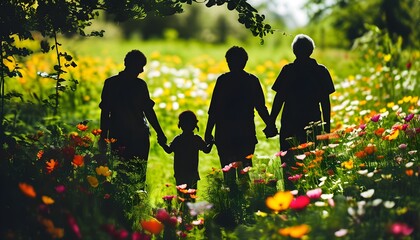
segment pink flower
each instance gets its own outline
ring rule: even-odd
[[[399,149],[406,149],[407,148],[407,144],[402,143],[401,145],[400,143],[399,147],[398,145]]]
[[[224,172],[228,172],[231,168],[231,166],[229,165],[224,165],[226,166],[222,168],[223,173]]]
[[[315,188],[317,189],[308,190],[306,194],[310,199],[319,199],[322,193],[322,189],[320,188]]]
[[[284,162],[281,164],[281,168],[285,168],[287,166],[286,162]]]
[[[380,119],[381,115],[379,114],[377,114],[373,116],[372,115],[371,120],[373,122],[378,122]]]
[[[297,197],[291,202],[289,207],[297,211],[303,210],[310,202],[310,198],[309,197],[305,195],[302,195]]]
[[[397,235],[407,236],[411,234],[414,230],[415,229],[411,227],[405,223],[399,222],[395,222],[390,226],[390,230],[392,234]]]
[[[246,174],[251,168],[252,167],[248,166],[244,168],[239,172],[242,174]]]
[[[302,177],[302,174],[298,174],[288,177],[288,181],[289,180],[293,182],[296,182],[298,180]]]
[[[364,130],[366,128],[366,124],[360,124],[359,127],[360,129]]]
[[[282,157],[286,155],[287,153],[287,151],[282,151],[278,152],[273,156],[278,157]]]

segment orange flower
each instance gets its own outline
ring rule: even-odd
[[[97,178],[93,176],[87,176],[87,180],[90,185],[95,188],[99,186],[99,182]]]
[[[80,123],[76,126],[78,130],[82,131],[86,131],[88,128],[88,126],[84,124]]]
[[[354,154],[356,157],[361,159],[362,158],[366,157],[367,155],[368,154],[364,151],[361,151],[357,152]]]
[[[374,134],[379,137],[381,137],[385,130],[384,128],[378,128],[378,129],[374,131]]]
[[[55,201],[50,197],[44,195],[43,197],[42,195],[42,200],[44,204],[49,205],[54,203]]]
[[[55,159],[50,159],[50,160],[46,162],[46,165],[47,173],[50,173],[55,170],[58,166],[58,161],[54,160]]]
[[[72,163],[77,166],[82,166],[84,163],[84,157],[81,155],[74,155],[74,157]]]
[[[254,154],[249,154],[251,155],[246,156],[246,159],[249,159],[247,160],[252,159],[253,155]]]
[[[299,149],[303,149],[311,146],[315,143],[313,142],[306,142],[308,143],[304,143],[300,144],[297,148]]]
[[[140,222],[141,225],[144,230],[156,235],[160,233],[163,229],[164,225],[156,219],[154,218],[149,219],[151,220],[144,220]]]
[[[20,189],[23,193],[24,194],[29,197],[34,198],[36,197],[36,193],[32,185],[30,185],[26,183],[19,183],[19,187]]]
[[[414,170],[412,169],[407,169],[405,172],[407,176],[413,176],[414,172]]]
[[[100,175],[102,175],[106,177],[110,176],[112,172],[111,172],[107,166],[100,166],[95,169],[97,174]]]
[[[305,224],[300,224],[302,225],[293,226],[280,229],[279,229],[278,233],[283,236],[289,236],[293,238],[301,238],[306,235],[310,232],[310,228],[309,225]]]
[[[303,167],[304,165],[304,163],[298,162],[294,163],[297,165],[295,166]]]
[[[91,133],[95,136],[97,136],[101,134],[102,132],[102,130],[100,129],[93,129]]]
[[[369,145],[364,148],[364,152],[369,155],[371,155],[377,151],[376,146],[372,145]]]
[[[117,140],[113,138],[105,138],[105,140],[104,138],[105,142],[110,143],[115,143]]]
[[[317,140],[322,140],[337,139],[340,137],[339,134],[338,134],[334,132],[333,133],[329,133],[318,135],[316,137]]]
[[[271,196],[267,197],[266,202],[266,206],[276,212],[282,211],[288,209],[291,202],[292,202],[293,198],[293,194],[289,191],[279,191],[273,196]]]
[[[39,150],[37,154],[37,158],[40,159],[41,159],[44,153],[44,151],[43,150]]]

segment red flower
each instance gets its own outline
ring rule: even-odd
[[[73,159],[72,163],[77,166],[82,166],[84,163],[84,157],[81,155],[75,155]]]
[[[310,202],[310,198],[308,196],[304,195],[296,197],[292,202],[291,202],[289,207],[294,210],[299,211],[305,208]]]

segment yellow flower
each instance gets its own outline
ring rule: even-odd
[[[95,169],[95,170],[98,175],[102,175],[106,177],[110,176],[111,174],[111,172],[107,166],[100,166]]]
[[[289,206],[293,199],[293,194],[289,191],[278,191],[274,196],[270,196],[266,199],[266,203],[267,207],[271,209],[276,212],[285,210],[289,208]]]
[[[383,58],[385,62],[389,62],[391,59],[391,54],[387,54],[383,56],[385,57]]]
[[[97,178],[93,176],[87,176],[87,180],[91,186],[95,188],[99,186],[99,182]]]
[[[344,162],[340,165],[346,169],[350,169],[349,170],[353,168],[354,164],[353,160],[351,159],[349,160]]]
[[[50,197],[44,195],[43,197],[42,195],[42,200],[44,204],[49,205],[54,203],[55,202],[54,199],[53,199]]]
[[[283,236],[289,236],[293,238],[301,238],[310,232],[310,226],[306,224],[300,224],[302,225],[293,226],[280,229],[279,229],[278,233]]]

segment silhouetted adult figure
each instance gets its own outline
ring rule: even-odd
[[[208,120],[205,133],[205,138],[206,142],[211,142],[213,138],[213,128],[215,128],[215,137],[214,139],[222,168],[234,162],[240,163],[238,167],[235,163],[232,169],[224,173],[224,181],[230,186],[236,186],[236,179],[249,180],[248,174],[240,171],[245,168],[252,165],[252,159],[257,141],[254,117],[254,111],[255,109],[266,124],[265,133],[277,134],[275,124],[270,118],[265,102],[264,94],[258,78],[244,70],[246,64],[249,56],[243,47],[233,46],[227,51],[225,56],[230,72],[225,73],[218,77],[212,96],[208,112]]]
[[[282,107],[280,134],[280,150],[285,151],[290,150],[293,144],[299,144],[316,140],[308,138],[306,127],[313,122],[326,122],[323,126],[315,126],[310,136],[315,136],[320,133],[323,127],[325,132],[330,132],[330,100],[329,95],[335,91],[332,79],[328,70],[325,66],[318,64],[316,60],[310,57],[315,47],[314,41],[308,36],[303,34],[298,34],[294,39],[292,43],[292,48],[296,58],[293,63],[289,63],[283,67],[272,88],[276,93],[271,112],[271,118],[275,121]],[[290,152],[282,159],[287,163],[286,171],[289,171],[290,166],[294,165],[294,159]],[[293,188],[293,184],[288,180],[288,175],[285,173],[285,184],[286,188]],[[291,143],[290,138],[297,142]]]
[[[124,61],[125,69],[118,74],[109,78],[105,81],[99,106],[101,109],[101,116],[100,127],[102,131],[100,148],[104,152],[104,138],[117,140],[111,144],[112,151],[117,153],[123,160],[128,161],[135,158],[143,160],[142,164],[136,169],[126,169],[129,171],[140,171],[142,175],[140,182],[145,184],[146,178],[146,170],[149,153],[150,143],[150,134],[148,122],[152,126],[157,133],[158,140],[166,142],[166,137],[159,123],[153,107],[155,102],[150,98],[147,83],[142,79],[137,76],[144,71],[144,67],[148,61],[145,56],[140,50],[132,50],[126,54]]]

